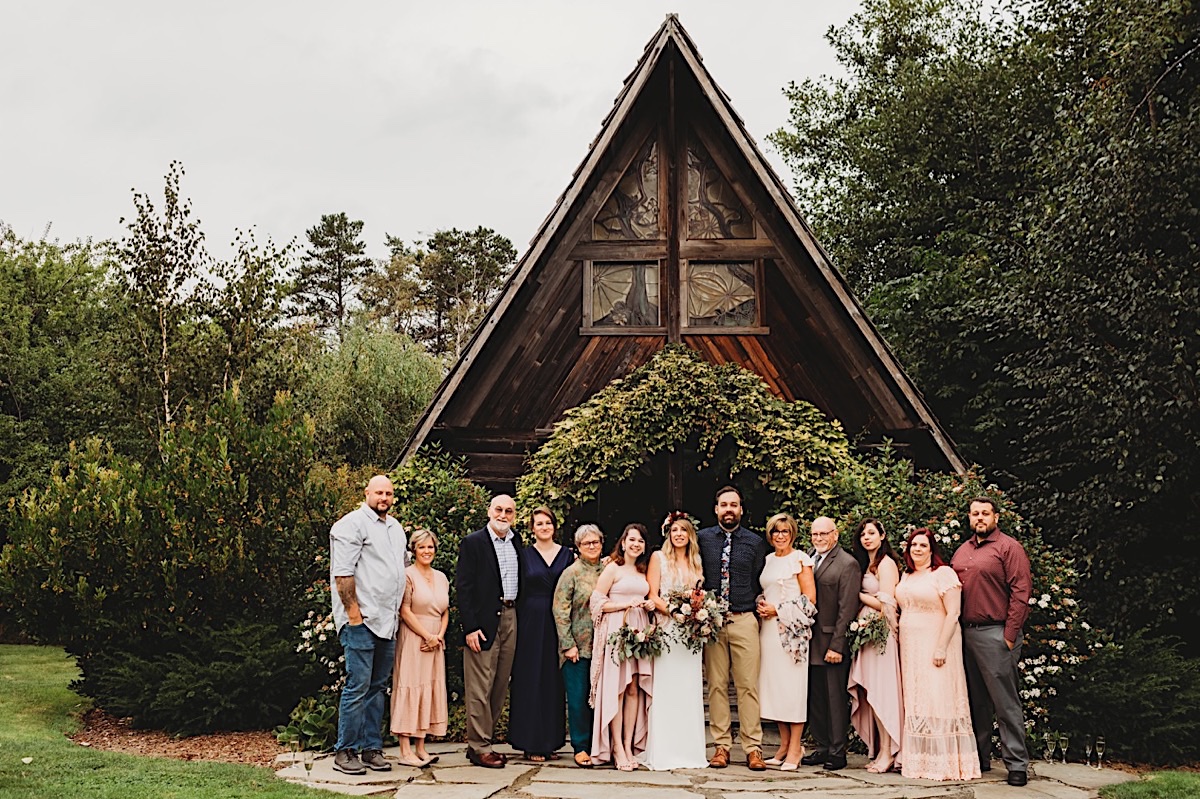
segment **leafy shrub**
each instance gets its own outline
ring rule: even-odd
[[[190,416],[163,435],[160,461],[144,465],[119,456],[97,439],[72,449],[45,489],[26,491],[13,508],[10,542],[0,557],[0,591],[15,598],[14,612],[24,629],[39,640],[62,644],[78,659],[83,675],[79,689],[142,724],[156,724],[178,732],[197,732],[212,726],[248,727],[281,720],[294,701],[314,686],[288,632],[304,616],[303,591],[329,567],[321,557],[339,495],[314,469],[313,429],[286,396],[279,398],[260,425],[249,418],[235,391],[201,415]],[[249,684],[240,707],[182,708],[188,690],[243,690],[241,685],[223,684],[232,678]],[[256,673],[240,672],[233,660],[253,657],[244,641],[259,641]]]
[[[1107,758],[1160,765],[1179,765],[1200,760],[1200,659],[1183,657],[1178,640],[1147,636],[1139,631],[1119,644],[1112,641],[1098,642],[1075,678],[1075,683],[1055,717],[1056,725],[1081,742],[1086,736],[1105,736],[1108,747]]]
[[[299,742],[300,749],[328,750],[336,745],[338,732],[338,711],[339,697],[337,692],[324,691],[313,696],[303,698],[291,712],[288,724],[277,727],[275,731],[277,739],[282,743]]]
[[[233,623],[224,628],[192,630],[175,641],[164,641],[162,650],[95,654],[89,660],[82,684],[101,706],[117,715],[134,717],[138,726],[168,729],[179,734],[198,734],[214,730],[261,729],[283,717],[299,692],[312,689],[318,682],[295,655],[286,627],[277,623]]]

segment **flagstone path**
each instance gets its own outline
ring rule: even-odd
[[[1082,764],[1034,763],[1028,786],[1017,788],[1006,785],[1003,765],[997,761],[982,780],[949,783],[905,778],[897,774],[872,774],[865,771],[866,758],[852,755],[847,768],[833,773],[811,766],[783,774],[776,767],[764,772],[750,772],[736,747],[733,761],[728,769],[690,769],[667,772],[621,772],[611,768],[579,769],[566,749],[561,760],[539,764],[527,763],[505,746],[496,749],[509,755],[509,765],[502,769],[484,769],[468,764],[463,744],[428,745],[429,753],[439,755],[439,762],[423,769],[399,765],[397,748],[384,751],[395,767],[389,772],[372,772],[360,777],[344,775],[332,770],[332,756],[318,757],[309,779],[312,787],[353,796],[393,796],[397,799],[817,799],[825,796],[834,799],[1096,799],[1099,786],[1137,779],[1132,775],[1113,769],[1096,770]],[[290,781],[305,782],[304,768],[297,763],[279,769],[276,776]],[[285,763],[293,757],[287,753],[278,758]]]

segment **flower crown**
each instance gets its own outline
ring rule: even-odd
[[[662,524],[661,528],[664,532],[668,530],[673,523],[680,520],[690,520],[690,515],[685,511],[679,510],[675,510],[668,513]]]

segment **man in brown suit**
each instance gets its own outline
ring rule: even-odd
[[[849,695],[847,686],[850,661],[848,633],[850,624],[858,613],[861,572],[856,559],[839,545],[837,528],[833,519],[822,516],[813,521],[811,529],[818,610],[809,649],[809,666],[808,727],[817,747],[800,761],[805,765],[821,765],[826,771],[845,768],[849,723]]]

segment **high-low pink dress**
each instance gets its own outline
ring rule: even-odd
[[[640,606],[628,610],[603,613],[595,625],[592,666],[592,705],[595,711],[594,715],[591,757],[594,763],[603,764],[612,760],[612,744],[609,725],[621,706],[621,695],[633,680],[637,680],[640,688],[634,729],[632,758],[636,758],[645,751],[648,735],[648,714],[653,692],[653,658],[630,658],[618,663],[613,660],[612,649],[607,642],[609,635],[619,629],[623,622],[635,629],[644,629],[651,623],[647,612]],[[649,592],[649,584],[644,574],[623,574],[614,581],[607,596],[593,592],[591,605],[594,618],[600,613],[599,608],[609,602],[621,604],[645,600]]]
[[[859,737],[867,744],[870,758],[878,757],[879,725],[891,737],[891,751],[887,753],[894,760],[899,753],[903,724],[903,709],[899,643],[895,635],[890,633],[882,654],[873,644],[862,648],[854,658],[850,669],[848,687],[851,699],[851,722]],[[862,592],[878,597],[880,588],[878,576],[867,570],[862,579]],[[860,618],[870,609],[864,606]]]

